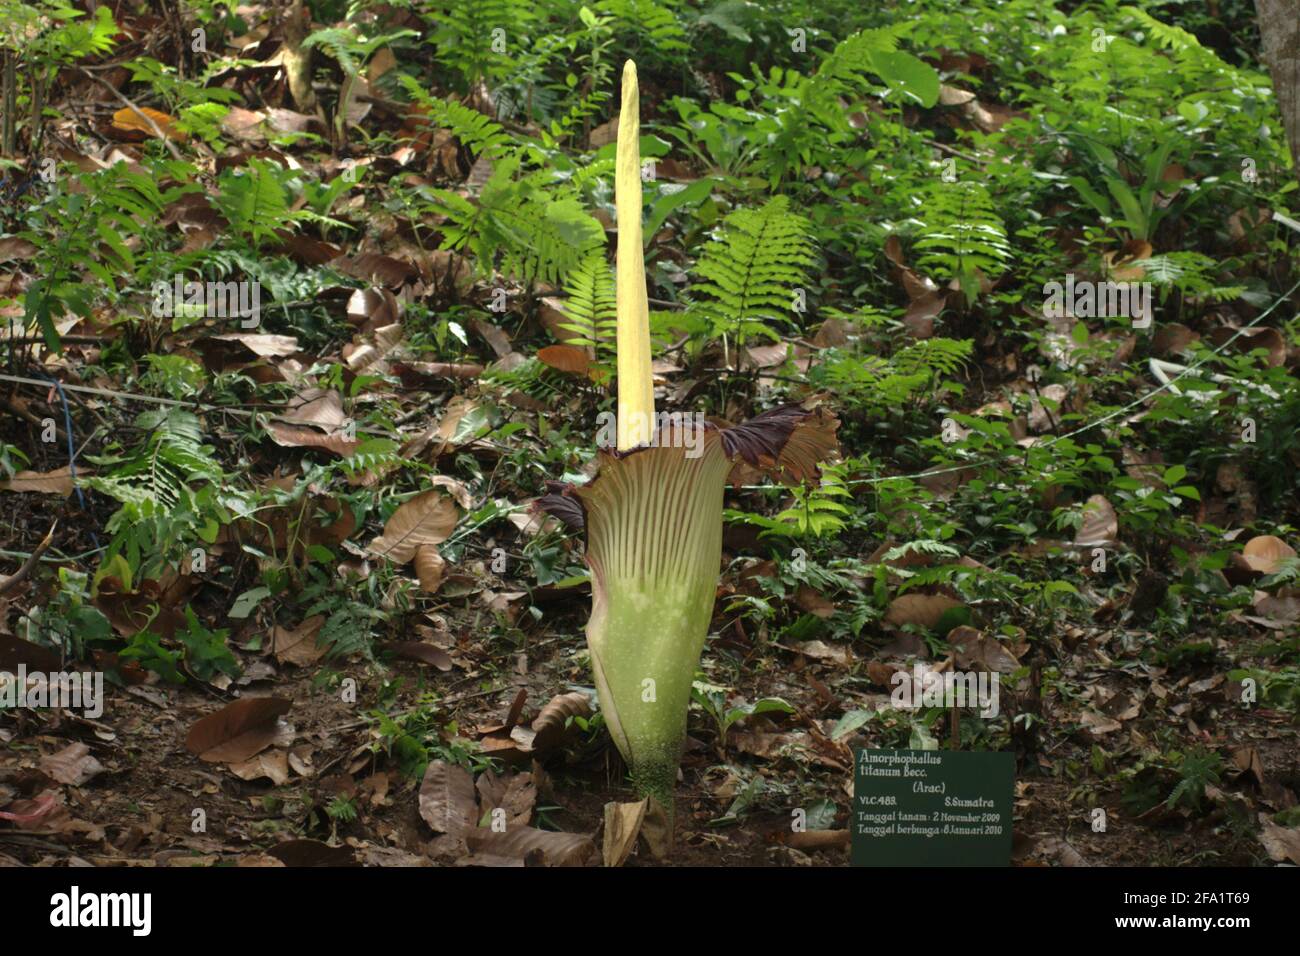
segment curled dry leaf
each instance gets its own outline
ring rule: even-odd
[[[69,466],[46,472],[18,471],[13,478],[0,482],[0,490],[21,493],[36,493],[58,495],[66,498],[74,492],[74,483]],[[94,473],[82,468],[78,474],[83,477]]]
[[[815,589],[807,585],[800,585],[795,594],[794,601],[802,610],[819,618],[825,619],[831,617],[835,611],[835,605],[828,599]]]
[[[915,298],[910,302],[902,322],[909,335],[917,339],[926,339],[933,336],[935,320],[946,306],[947,298],[945,293],[932,291]]]
[[[504,330],[481,319],[477,319],[471,322],[472,329],[486,341],[498,358],[504,358],[513,351],[509,335]]]
[[[293,397],[278,418],[283,421],[295,424],[313,425],[330,432],[336,431],[344,426],[347,420],[341,397],[337,391],[308,388]]]
[[[621,867],[630,854],[639,835],[649,802],[648,798],[637,802],[629,803],[610,802],[604,805],[604,829],[602,849],[603,864],[607,867]]]
[[[467,363],[420,362],[393,361],[390,367],[392,371],[400,380],[404,388],[415,389],[437,384],[439,380],[448,379],[474,380],[483,374],[485,368],[482,364]]]
[[[446,489],[460,507],[468,511],[472,508],[473,499],[465,484],[457,479],[443,475],[435,475],[428,479],[432,486]]]
[[[1300,829],[1280,827],[1262,812],[1259,816],[1261,827],[1259,839],[1272,860],[1279,862],[1287,861],[1300,866]]]
[[[878,661],[870,661],[867,665],[868,678],[874,685],[887,688],[893,686],[893,676],[898,668]]]
[[[942,83],[940,87],[939,100],[940,104],[947,106],[962,105],[975,99],[976,95],[973,91],[965,90]]]
[[[235,343],[247,349],[256,356],[262,358],[291,356],[300,350],[300,346],[295,336],[274,334],[231,333],[211,336],[210,340]]]
[[[453,661],[446,651],[431,644],[420,641],[401,641],[390,646],[398,658],[429,664],[444,672],[452,670]]]
[[[752,368],[773,368],[783,364],[790,353],[790,346],[785,341],[767,345],[745,347],[744,352],[747,365]]]
[[[346,306],[348,322],[355,325],[372,328],[377,328],[397,323],[401,317],[401,305],[392,292],[386,289],[373,287],[365,289],[359,289],[353,292]]]
[[[1285,364],[1288,352],[1286,340],[1280,331],[1271,327],[1259,327],[1244,329],[1223,327],[1216,329],[1207,336],[1207,340],[1216,347],[1220,347],[1232,340],[1232,351],[1243,353],[1262,348],[1267,354],[1267,364],[1271,367],[1278,367]]]
[[[124,107],[113,114],[112,125],[114,129],[125,132],[141,133],[147,136],[156,136],[155,127],[168,139],[183,143],[188,139],[187,134],[176,128],[174,118],[167,114],[147,107]]]
[[[81,786],[106,769],[91,753],[87,744],[76,742],[56,753],[43,757],[40,762],[40,770],[59,783],[75,786]]]
[[[342,457],[350,457],[355,451],[360,442],[356,439],[347,437],[341,432],[326,434],[312,427],[281,422],[273,421],[266,424],[266,430],[274,442],[282,447],[304,447],[324,449]]]
[[[288,757],[285,751],[276,749],[262,752],[244,761],[230,764],[228,768],[233,774],[243,780],[250,781],[265,778],[277,786],[287,783],[289,779]]]
[[[1076,534],[1074,543],[1078,547],[1103,547],[1112,546],[1118,542],[1118,518],[1113,507],[1103,495],[1093,495],[1086,502],[1083,509],[1083,520]]]
[[[391,516],[385,526],[384,533],[370,543],[370,552],[378,556],[385,557],[397,564],[404,564],[412,560],[420,546],[439,544],[449,537],[458,519],[457,505],[438,490],[434,489],[419,494],[402,504]]]
[[[576,691],[553,697],[542,709],[538,716],[532,723],[531,728],[536,734],[532,742],[533,749],[541,750],[555,746],[564,738],[569,717],[589,717],[591,713],[591,703],[586,693]]]
[[[501,832],[485,828],[475,830],[466,834],[466,843],[479,861],[489,865],[583,866],[596,849],[589,835],[544,831],[528,827],[520,827]]]
[[[794,650],[807,657],[819,660],[827,660],[845,666],[852,666],[853,658],[851,647],[847,644],[830,645],[820,640],[811,640],[794,645]]]
[[[1294,589],[1285,589],[1276,595],[1271,595],[1263,591],[1254,591],[1253,606],[1256,612],[1264,619],[1283,624],[1289,624],[1300,621],[1300,592],[1294,592]]]
[[[25,239],[10,236],[0,239],[0,261],[15,260],[26,260],[32,258],[39,250],[36,245]]]
[[[547,346],[538,351],[537,357],[543,364],[562,372],[583,376],[589,375],[591,370],[591,360],[587,353],[584,349],[570,345],[562,344]]]
[[[272,650],[278,661],[299,666],[308,666],[318,661],[325,654],[325,649],[318,646],[316,638],[325,621],[324,615],[315,615],[300,623],[297,627],[291,630],[277,625],[273,630]]]
[[[537,797],[537,787],[531,773],[519,773],[506,778],[499,778],[489,770],[480,775],[476,783],[480,804],[480,819],[489,818],[495,810],[503,810],[506,829],[524,827],[530,823]]]
[[[999,641],[970,626],[960,626],[952,630],[948,636],[949,643],[954,648],[956,663],[963,668],[976,668],[1004,674],[1010,674],[1020,667],[1020,663],[1012,653]]]
[[[897,626],[912,624],[928,629],[932,629],[939,624],[944,615],[955,608],[963,606],[961,602],[945,595],[933,594],[907,593],[894,598],[887,609],[884,618],[887,623]]]
[[[422,590],[430,594],[436,593],[441,585],[445,573],[446,563],[435,545],[421,545],[416,549],[414,557],[414,568]]]
[[[335,261],[335,267],[344,274],[363,281],[380,283],[388,288],[397,288],[418,274],[416,267],[410,263],[390,256],[368,252],[354,257],[342,256]],[[386,320],[379,324],[387,324]]]
[[[1295,558],[1298,554],[1285,541],[1271,534],[1253,537],[1243,548],[1242,558],[1251,569],[1262,574],[1274,574],[1280,567],[1283,560]]]
[[[1121,723],[1095,710],[1085,710],[1081,716],[1081,726],[1094,737],[1110,733],[1122,729]]]
[[[247,760],[269,746],[278,734],[277,719],[289,711],[292,702],[282,698],[243,698],[233,702],[215,713],[203,717],[193,725],[186,738],[186,749],[206,762],[238,763]]]

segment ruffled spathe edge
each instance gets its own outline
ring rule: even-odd
[[[820,479],[820,464],[838,453],[837,429],[839,420],[818,398],[804,402],[777,406],[733,427],[705,422],[703,442],[716,441],[733,464],[727,480],[734,487],[751,484],[765,476],[789,485]],[[659,428],[656,443],[624,451],[601,449],[598,454],[600,464],[596,477],[586,485],[547,481],[547,493],[534,501],[532,509],[550,514],[572,530],[586,530],[586,510],[580,490],[590,490],[607,466],[657,447],[673,446],[672,435],[665,435],[670,426]],[[683,462],[693,461],[683,454]]]

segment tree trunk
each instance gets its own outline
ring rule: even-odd
[[[1271,74],[1293,161],[1293,172],[1300,178],[1300,0],[1255,0],[1262,43],[1262,57]]]

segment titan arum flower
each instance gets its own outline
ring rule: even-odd
[[[538,505],[573,527],[586,529],[586,562],[591,570],[593,605],[586,632],[601,709],[614,742],[628,764],[635,788],[656,803],[671,832],[672,796],[684,739],[692,683],[708,632],[720,573],[724,486],[751,482],[765,472],[789,484],[817,477],[819,462],[836,448],[837,419],[824,408],[790,405],[772,409],[737,427],[720,427],[699,421],[703,434],[693,433],[692,416],[655,416],[642,236],[642,208],[639,151],[639,97],[635,64],[629,60],[624,67],[616,162],[617,254],[617,449],[600,449],[598,477],[584,486],[554,484]]]

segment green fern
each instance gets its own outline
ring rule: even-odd
[[[1165,24],[1148,13],[1134,6],[1120,7],[1121,12],[1125,13],[1139,22],[1145,31],[1149,33],[1159,46],[1181,53],[1193,50],[1203,49],[1198,39],[1192,34],[1176,26]]]
[[[967,180],[951,183],[939,181],[927,193],[924,210],[919,214],[925,225],[913,247],[924,252],[917,261],[920,267],[944,278],[957,280],[969,304],[973,303],[979,294],[981,274],[991,278],[1004,271],[1011,257],[1011,250],[1003,221],[995,211],[990,195],[982,185]]]
[[[345,659],[355,654],[360,654],[367,660],[373,660],[376,627],[384,622],[385,618],[381,610],[354,602],[348,602],[335,607],[326,620],[316,638],[318,646],[325,648],[327,659]],[[321,602],[308,609],[305,613],[312,615],[329,610],[331,602]]]
[[[281,169],[277,164],[253,158],[245,169],[227,169],[219,179],[220,190],[215,199],[215,203],[235,231],[248,237],[257,247],[262,241],[276,237],[276,231],[290,225],[297,217],[290,212],[288,194],[281,177]]]
[[[435,211],[447,217],[442,227],[448,249],[472,251],[479,269],[488,273],[495,263],[503,273],[530,284],[535,281],[557,283],[593,249],[602,246],[606,238],[601,224],[588,214],[570,188],[544,188],[545,171],[515,179],[520,163],[518,156],[507,156],[496,164],[476,203],[448,190],[433,190]]]
[[[1195,750],[1184,755],[1178,769],[1180,777],[1166,801],[1166,806],[1172,808],[1183,805],[1194,811],[1199,812],[1207,785],[1219,783],[1222,762],[1217,753],[1205,750]]]
[[[908,28],[904,23],[889,28],[860,31],[840,42],[818,69],[817,78],[820,87],[863,86],[862,75],[868,72],[877,76],[884,82],[889,94],[897,94],[900,99],[928,108],[936,103],[940,89],[939,74],[933,67],[911,54],[896,49],[900,33]]]
[[[957,549],[934,539],[916,539],[888,550],[882,557],[882,561],[886,562],[898,560],[910,554],[934,555],[942,557],[958,558],[962,553]]]
[[[1157,286],[1169,286],[1188,296],[1197,296],[1209,301],[1228,301],[1237,297],[1245,290],[1245,286],[1218,286],[1213,275],[1215,260],[1200,253],[1188,251],[1166,253],[1146,259],[1134,261],[1133,265],[1143,269],[1147,278]]]
[[[132,171],[122,162],[100,172],[78,176],[82,192],[59,192],[53,201],[40,205],[31,229],[18,233],[42,249],[42,267],[37,279],[28,287],[25,298],[26,324],[40,328],[52,350],[60,348],[54,317],[68,311],[88,317],[95,300],[95,288],[85,280],[85,272],[96,277],[108,291],[110,301],[116,298],[118,281],[135,273],[142,250],[126,243],[124,236],[152,235],[165,204],[179,197],[185,190],[177,186],[162,194],[154,177]]]
[[[647,46],[661,54],[668,54],[689,49],[684,29],[670,9],[652,0],[602,0],[594,5],[597,11],[611,16],[615,35],[633,34],[638,47]]]
[[[796,539],[800,538],[833,536],[845,526],[850,510],[840,499],[853,497],[844,483],[844,467],[840,465],[824,467],[820,484],[816,486],[802,485],[791,489],[794,499],[790,506],[772,517],[750,514],[729,509],[724,513],[727,520],[763,527],[760,537],[777,536]]]
[[[568,320],[559,326],[577,337],[569,340],[572,344],[596,350],[597,356],[611,361],[614,355],[617,320],[614,278],[610,267],[601,250],[595,249],[567,273],[564,286],[567,297],[563,304]]]
[[[515,0],[444,0],[431,5],[426,15],[438,25],[427,40],[435,49],[435,57],[444,65],[460,74],[463,81],[462,89],[469,90],[481,83],[505,76],[513,68],[515,61],[506,51],[522,49],[524,37],[520,34],[531,18],[529,7]]]
[[[859,31],[838,42],[835,47],[822,62],[817,71],[819,78],[826,80],[849,79],[858,73],[871,71],[874,57],[880,53],[894,52],[898,43],[897,28],[883,28]]]
[[[107,53],[114,47],[120,30],[114,21],[109,4],[95,8],[93,20],[83,20],[85,13],[60,0],[43,0],[38,4],[6,2],[0,20],[0,46],[23,52],[25,60],[45,68]]]
[[[432,96],[426,92],[414,78],[408,75],[401,75],[400,80],[412,100],[428,111],[433,122],[440,127],[448,129],[463,146],[476,156],[484,155],[491,159],[498,159],[515,148],[516,143],[500,124],[476,110],[455,101]]]
[[[116,462],[114,467],[105,474],[83,480],[86,486],[114,498],[126,507],[126,517],[131,520],[151,517],[174,508],[192,480],[219,482],[223,476],[221,468],[213,459],[214,449],[202,443],[202,429],[198,417],[177,407],[145,412],[136,419],[136,426],[149,432],[144,445],[133,454]]]
[[[925,394],[934,394],[936,377],[950,376],[960,368],[972,351],[972,341],[935,337],[913,342],[890,357],[862,353],[849,349],[826,349],[820,355],[820,363],[809,370],[809,380],[812,387],[829,389],[845,405],[873,409],[897,408]]]
[[[352,25],[344,27],[329,27],[313,32],[303,40],[301,46],[306,49],[318,46],[334,59],[348,76],[356,76],[366,62],[377,50],[400,39],[419,35],[415,30],[405,29],[372,37],[361,36]]]
[[[792,506],[777,514],[774,520],[789,526],[795,535],[803,537],[810,536],[817,538],[835,534],[847,524],[844,517],[850,514],[849,508],[836,499],[852,497],[841,479],[827,472],[819,486],[800,486],[794,489],[795,501]]]
[[[893,355],[891,364],[896,373],[906,375],[923,372],[929,375],[945,376],[955,374],[970,356],[972,349],[972,340],[957,340],[940,337],[914,341]]]
[[[779,342],[779,337],[768,325],[777,321],[793,324],[789,317],[797,301],[797,293],[809,286],[808,268],[815,260],[809,220],[789,211],[788,197],[778,195],[758,209],[740,208],[726,217],[723,236],[708,243],[695,267],[696,282],[692,286],[692,293],[697,296],[693,308],[704,314],[712,323],[714,335],[734,334],[739,346],[757,334]]]

